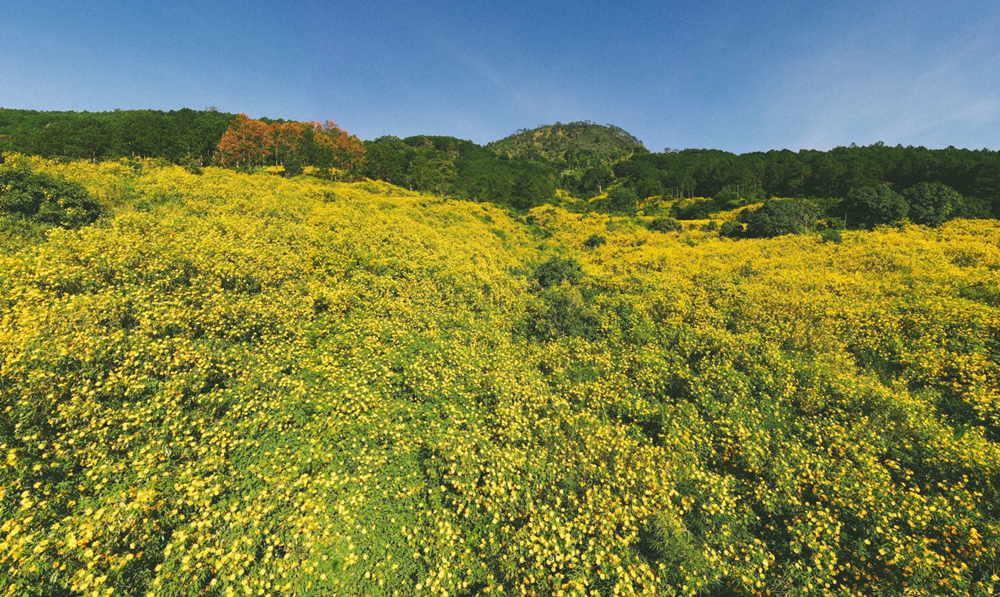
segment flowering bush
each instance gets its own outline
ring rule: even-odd
[[[205,168],[200,176],[161,163],[59,164],[29,160],[36,172],[76,181],[111,215],[74,231],[58,229],[0,258],[0,589],[8,594],[171,595],[738,594],[990,594],[998,579],[998,369],[1000,234],[996,222],[956,220],[934,229],[915,226],[843,233],[839,245],[800,235],[730,242],[697,228],[672,236],[597,214],[581,216],[550,205],[532,209],[531,220],[551,232],[544,238],[490,205],[447,201],[374,182],[352,184]],[[572,257],[576,265],[551,284],[529,277],[553,253]],[[522,334],[531,317],[552,324],[546,333]],[[584,325],[588,333],[560,333],[560,321]],[[606,244],[580,250],[592,235],[606,236]]]

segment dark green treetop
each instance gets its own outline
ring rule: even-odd
[[[909,207],[905,198],[885,185],[878,185],[852,189],[839,207],[845,219],[849,226],[861,226],[870,228],[880,224],[891,223],[906,218],[909,212]]]
[[[962,202],[962,198],[953,188],[938,182],[916,184],[902,193],[909,206],[909,217],[913,222],[934,227],[941,225]]]
[[[767,238],[791,234],[799,234],[813,230],[822,211],[819,207],[808,201],[803,201],[788,199],[774,199],[766,202],[756,210],[741,212],[740,219],[748,225],[743,235],[750,238]]]

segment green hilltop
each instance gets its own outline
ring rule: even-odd
[[[583,169],[602,164],[612,164],[627,157],[637,150],[645,150],[640,140],[621,128],[610,124],[600,125],[587,120],[565,124],[559,123],[541,126],[528,130],[522,129],[503,139],[487,144],[497,155],[509,158],[519,158],[546,163],[560,169]]]

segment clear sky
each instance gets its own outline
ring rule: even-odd
[[[171,109],[217,107],[221,111],[299,120],[332,120],[363,139],[420,134],[450,135],[483,144],[536,125],[584,120],[618,125],[641,139],[652,152],[670,148],[715,148],[739,153],[773,149],[831,148],[852,143],[1000,149],[1000,3],[996,0],[768,0],[647,1],[617,0],[484,2],[479,0],[225,1],[0,1],[0,107],[51,110]]]

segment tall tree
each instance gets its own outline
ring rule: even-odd
[[[241,113],[223,135],[216,150],[215,159],[218,164],[226,167],[249,168],[263,165],[269,156],[271,143],[271,128],[263,122],[249,118],[245,113]]]
[[[943,223],[949,216],[954,208],[962,203],[962,198],[954,189],[941,183],[936,182],[932,183],[919,183],[903,192],[909,207],[909,218],[916,223],[936,227]]]
[[[339,128],[334,121],[328,120],[323,124],[316,122],[307,123],[312,131],[305,137],[311,141],[311,152],[308,157],[310,165],[323,168],[334,168],[346,172],[352,172],[358,168],[364,163],[365,155],[365,147],[358,138]]]
[[[904,197],[893,191],[887,185],[881,185],[852,189],[844,200],[839,207],[849,225],[871,227],[881,224],[894,222],[906,217],[908,213],[908,205]]]

